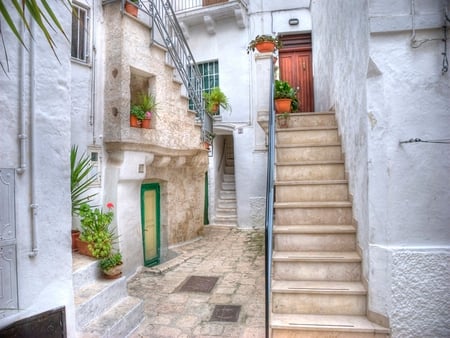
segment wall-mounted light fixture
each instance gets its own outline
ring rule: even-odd
[[[290,26],[291,24],[292,26],[300,24],[299,23],[299,19],[297,18],[291,18],[291,20],[290,18],[288,22]]]

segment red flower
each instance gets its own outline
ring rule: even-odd
[[[108,202],[106,205],[107,208],[110,209],[114,208],[114,204],[112,202]]]

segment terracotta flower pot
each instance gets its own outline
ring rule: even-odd
[[[122,275],[122,265],[124,264],[120,264],[107,270],[102,270],[103,273],[105,278],[109,279],[113,279],[118,278]]]
[[[273,42],[269,41],[264,41],[255,45],[255,48],[259,51],[257,52],[264,53],[273,52],[275,49],[275,45]]]
[[[78,238],[76,241],[77,246],[78,250],[78,253],[86,256],[93,257],[94,257],[89,248],[89,244],[91,243],[83,241]]]
[[[135,5],[131,3],[126,2],[125,5],[125,11],[129,14],[135,17],[137,17],[138,13],[138,7]]]
[[[71,231],[72,241],[72,252],[74,252],[78,250],[77,243],[77,239],[79,239],[80,233],[80,231],[78,230],[73,230]]]
[[[145,119],[141,121],[141,127],[147,129],[151,129],[151,119]]]
[[[141,121],[134,115],[130,115],[130,126],[133,127],[137,128],[141,128]]]
[[[291,112],[291,104],[292,100],[290,99],[276,99],[275,102],[275,109],[278,114],[286,112]]]

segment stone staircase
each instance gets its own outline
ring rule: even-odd
[[[389,337],[389,330],[369,321],[366,316],[367,292],[361,281],[361,259],[356,250],[356,230],[352,215],[352,203],[349,195],[339,135],[334,113],[291,113],[288,128],[276,128],[276,180],[275,185],[274,226],[271,330],[273,338],[322,337],[378,337]]]
[[[127,286],[125,277],[121,277],[117,279],[108,280],[101,277],[98,265],[98,261],[89,257],[73,253],[73,283],[76,312],[76,324],[79,337],[87,338],[102,337],[125,337],[131,333],[140,323],[144,317],[143,301],[137,298],[128,296],[127,291]]]
[[[215,224],[233,226],[237,226],[237,218],[236,195],[234,167],[234,154],[232,141],[227,140],[225,147],[225,156],[224,160],[225,162],[224,173],[222,177],[221,188],[219,192],[219,197],[217,203]]]

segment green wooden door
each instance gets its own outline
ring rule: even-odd
[[[152,266],[160,263],[160,188],[158,183],[150,183],[141,185],[141,218],[143,242],[144,260],[144,266]]]

